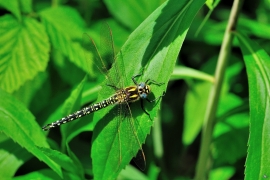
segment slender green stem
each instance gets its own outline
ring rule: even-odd
[[[227,62],[229,59],[233,40],[233,36],[231,33],[235,28],[239,14],[241,5],[243,0],[235,0],[233,4],[229,20],[224,36],[219,55],[216,69],[215,74],[215,80],[211,88],[208,101],[202,132],[202,138],[200,150],[199,154],[199,158],[196,169],[195,180],[202,180],[207,179],[210,167],[212,163],[210,157],[210,147],[212,139],[212,134],[214,125],[214,121],[216,117],[216,112],[218,105],[219,98],[222,85]]]

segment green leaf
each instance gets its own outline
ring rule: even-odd
[[[185,112],[183,140],[183,144],[187,145],[191,144],[197,136],[201,130],[205,113],[205,109],[206,107],[211,84],[207,82],[202,82],[204,83],[198,82],[200,83],[193,84],[191,90],[187,93],[185,102]],[[228,87],[230,83],[229,83],[241,70],[242,64],[236,63],[227,68],[226,72],[226,76],[222,88],[222,94],[219,107],[218,108],[218,116],[228,111],[233,108],[237,108],[243,102],[238,97],[228,92]],[[206,68],[214,66],[211,65],[212,61],[208,61],[204,66],[204,71],[210,71]],[[201,79],[207,80],[211,80],[211,76],[208,75]],[[188,75],[191,77],[196,77],[195,72],[194,75]],[[221,133],[222,129],[221,131],[216,134]],[[227,127],[225,124],[225,129]],[[216,131],[216,126],[215,129]]]
[[[195,79],[207,81],[213,83],[214,81],[214,80],[213,76],[209,75],[205,73],[188,67],[180,66],[178,66],[174,68],[173,74],[172,74],[170,79],[172,80],[176,80],[188,78],[193,78]]]
[[[21,11],[24,13],[31,13],[33,11],[32,6],[33,3],[32,0],[20,0],[19,3],[20,3]]]
[[[240,129],[248,127],[249,123],[249,116],[247,112],[248,111],[248,107],[246,102],[244,101],[239,97],[231,93],[229,93],[224,96],[223,95],[219,104],[217,122],[214,129],[213,135],[214,139],[223,134],[233,130],[236,129]]]
[[[32,79],[36,76],[39,71],[45,71],[49,59],[48,55],[49,49],[49,45],[47,36],[41,24],[35,20],[30,18],[24,17],[22,19],[22,23],[19,23],[15,18],[10,15],[0,17],[0,35],[1,33],[0,46],[2,47],[0,50],[0,83],[1,81],[0,87],[8,92],[12,92],[16,90],[21,86],[27,81]]]
[[[44,83],[45,81],[48,77],[48,73],[46,72],[39,72],[34,78],[34,79],[27,81],[21,88],[16,91],[12,93],[16,98],[22,102],[28,107],[34,98],[34,97],[36,94],[36,92],[42,88],[44,88]],[[45,102],[41,100],[41,97],[39,97],[38,101],[42,101],[43,102],[39,102],[39,106],[40,106],[47,102],[45,100]],[[35,107],[38,108],[38,106]]]
[[[59,74],[61,78],[61,81],[65,82],[72,86],[72,87],[77,85],[85,75],[86,74],[85,71],[84,71],[69,60],[64,54],[57,50],[53,50],[52,53],[53,64]],[[74,76],[69,75],[71,74],[74,74]]]
[[[16,17],[19,22],[20,22],[22,17],[21,14],[19,6],[19,2],[18,0],[8,1],[4,0],[0,0],[0,7],[3,7],[9,11]]]
[[[236,163],[237,160],[246,156],[246,147],[248,136],[248,127],[241,128],[237,128],[231,127],[229,132],[225,133],[214,139],[212,153],[215,160],[216,167],[224,164],[232,164]],[[242,119],[237,119],[240,120]]]
[[[205,113],[208,96],[211,85],[211,83],[205,82],[202,83],[198,83],[193,85],[192,89],[187,93],[185,102],[186,102],[184,107],[185,113],[184,125],[183,140],[183,144],[186,145],[190,145],[199,133],[203,124],[203,120]]]
[[[80,177],[80,179],[82,179],[80,166],[77,166],[72,159],[65,154],[62,153],[58,151],[53,150],[48,148],[42,147],[38,147],[44,154],[54,161],[58,165],[64,169],[68,172],[73,174],[75,176]]]
[[[259,37],[264,38],[269,40],[270,38],[270,33],[269,35],[270,28],[269,24],[265,24],[261,22],[258,21],[245,18],[241,17],[243,18],[239,18],[239,20],[237,28],[241,28],[242,31],[245,30],[247,34],[255,35]]]
[[[53,171],[49,169],[41,169],[43,170],[35,171],[34,171],[30,173],[23,175],[14,177],[13,179],[16,180],[27,180],[32,179],[32,180],[36,179],[49,180],[63,180],[61,179],[70,180],[80,180],[80,178],[71,173],[64,173],[64,174],[63,178],[59,178],[59,176]]]
[[[270,58],[268,54],[255,42],[251,40],[245,35],[239,32],[234,32],[240,43],[240,47],[243,54],[247,72],[249,87],[250,118],[250,134],[248,142],[248,157],[247,155],[245,174],[246,175],[245,179],[261,179],[269,176],[270,172],[269,163],[270,165],[270,138],[269,136],[270,132],[270,128],[269,124],[270,120],[270,108],[269,104],[270,100],[269,96],[270,94]]]
[[[130,165],[127,165],[125,169],[122,171],[121,172],[118,177],[118,179],[134,179],[132,178],[136,177],[136,179],[143,180],[147,180],[149,179],[145,174],[134,167]]]
[[[145,19],[159,6],[166,0],[153,1],[143,0],[132,1],[134,0],[128,0],[124,1],[118,0],[111,1],[109,0],[105,0],[105,2],[108,8],[111,13],[112,14],[123,23],[131,29],[134,29]]]
[[[226,167],[227,166],[223,167],[216,168],[212,170],[211,171],[209,177],[210,180],[227,180],[231,178],[235,172],[235,168],[233,167],[228,166]]]
[[[195,15],[204,3],[204,1],[180,1],[172,0],[165,3],[154,12],[129,36],[129,38],[122,48],[117,60],[117,65],[125,86],[133,85],[131,77],[141,73],[144,67],[143,75],[138,80],[144,81],[151,79],[160,82],[167,83],[174,68],[176,59],[188,29]],[[137,142],[143,143],[153,124],[153,120],[160,106],[160,102],[151,104],[146,102],[144,106],[146,110],[150,114],[151,118],[143,112],[139,102],[131,104],[131,109],[133,118],[130,123],[128,120],[121,121],[111,112],[117,108],[107,108],[101,112],[94,113],[94,121],[100,120],[95,127],[92,142],[92,147],[91,156],[93,160],[93,170],[95,179],[115,179],[119,173],[130,161],[139,149],[141,145]],[[167,85],[157,86],[152,84],[151,89],[153,94],[149,96],[149,100],[162,95]],[[107,98],[109,91],[112,95],[112,88],[104,86],[103,87],[99,100]],[[114,77],[113,75],[116,70],[114,65],[109,74]],[[138,142],[134,137],[133,128],[138,136]],[[134,128],[129,127],[132,122]],[[108,85],[112,82],[106,82]],[[121,122],[121,124],[118,130],[118,126]]]
[[[22,147],[23,147],[28,151],[38,158],[39,160],[43,161],[57,173],[61,176],[61,167],[53,161],[37,147],[44,147],[48,148],[48,143],[47,145],[46,139],[41,129],[35,120],[32,114],[27,110],[23,104],[10,95],[4,91],[0,89],[0,131],[4,133],[12,139]]]
[[[208,20],[202,25],[204,26],[200,27],[202,23],[202,19],[196,18],[195,17],[194,22],[193,22],[187,35],[187,40],[189,40],[197,42],[203,42],[207,44],[220,46],[220,43],[221,45],[223,39],[224,33],[227,23],[227,21],[223,21],[218,23],[210,19],[206,19]],[[199,28],[201,28],[199,32],[199,34],[198,31]],[[197,33],[198,33],[198,35],[193,35]],[[215,34],[215,36],[212,35]]]
[[[75,64],[89,74],[93,76],[93,70],[89,65],[93,64],[85,59],[84,53],[81,44],[82,36],[84,32],[84,24],[83,20],[75,9],[68,7],[61,6],[59,7],[49,8],[44,10],[40,12],[40,14],[42,21],[45,26],[46,30],[47,31],[51,42],[54,48],[62,52],[66,56]]]
[[[32,155],[26,151],[27,150],[21,148],[18,144],[14,143],[11,139],[6,139],[0,143],[0,170],[1,168],[0,175],[0,179],[11,179],[15,174],[18,169],[21,165],[32,157]],[[4,134],[1,134],[1,139],[3,138]]]

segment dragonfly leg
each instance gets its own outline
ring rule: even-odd
[[[145,82],[145,84],[151,83],[156,85],[160,86],[166,83],[160,83],[156,81],[151,79],[147,79]],[[134,79],[142,75],[142,74],[143,73],[132,76],[132,81],[133,79],[134,84],[138,85],[137,81]]]
[[[151,103],[155,101],[159,101],[164,95],[165,97],[165,91],[162,92],[164,93],[160,96],[152,100],[149,100],[147,97],[146,100]],[[143,99],[139,100],[141,101],[141,107],[144,112],[148,115],[151,120],[152,120],[150,114],[145,110],[143,102]]]
[[[155,101],[159,101],[164,95],[165,97],[165,91],[163,91],[163,94],[156,98],[152,100],[149,100],[147,97],[146,100],[151,103]]]
[[[111,87],[115,90],[119,90],[119,88],[114,85],[109,84],[105,84],[110,87]]]
[[[150,114],[146,111],[144,107],[143,100],[141,98],[140,102],[141,100],[141,106],[142,110],[150,117],[151,120]]]
[[[137,81],[134,79],[136,78],[142,75],[143,74],[138,74],[133,76],[132,75],[132,80],[136,86],[137,85],[138,85]]]
[[[166,83],[160,83],[156,81],[151,79],[147,79],[145,83],[147,84],[150,83],[160,86]]]

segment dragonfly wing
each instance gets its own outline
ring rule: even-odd
[[[125,106],[125,111],[124,120],[122,121],[126,122],[127,127],[128,131],[126,133],[128,137],[128,141],[129,143],[128,147],[130,147],[130,151],[134,157],[133,160],[138,167],[142,170],[145,170],[146,165],[146,161],[143,149],[142,148],[142,144],[139,138],[141,134],[142,133],[139,125],[135,118],[133,118],[130,107],[128,103],[126,103]]]
[[[101,52],[106,53],[108,61],[108,62],[115,63],[116,59],[115,58],[115,51],[113,37],[112,32],[109,26],[106,22],[104,22],[101,24],[100,33],[100,48]]]
[[[84,49],[84,51],[85,57],[88,62],[88,63],[92,62],[95,64],[99,71],[105,75],[107,75],[108,71],[107,65],[103,60],[100,53],[99,52],[96,45],[94,41],[88,34],[84,33],[83,36],[83,40],[82,45]],[[93,61],[94,58],[94,62]]]
[[[101,26],[101,30],[100,35],[101,33],[100,44],[102,45],[100,48],[102,53],[103,51],[106,55],[106,61],[111,63],[110,64],[114,67],[110,69],[110,81],[116,86],[122,88],[124,88],[123,75],[126,73],[122,72],[121,74],[119,67],[119,62],[117,59],[115,52],[115,48],[113,39],[113,35],[108,23],[104,22],[103,22]]]

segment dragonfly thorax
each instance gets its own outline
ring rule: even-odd
[[[129,102],[129,103],[137,101],[142,98],[143,99],[147,98],[147,97],[150,92],[150,86],[142,82],[135,86],[129,86],[122,90],[120,90],[116,93],[117,95],[117,103],[124,103]]]

